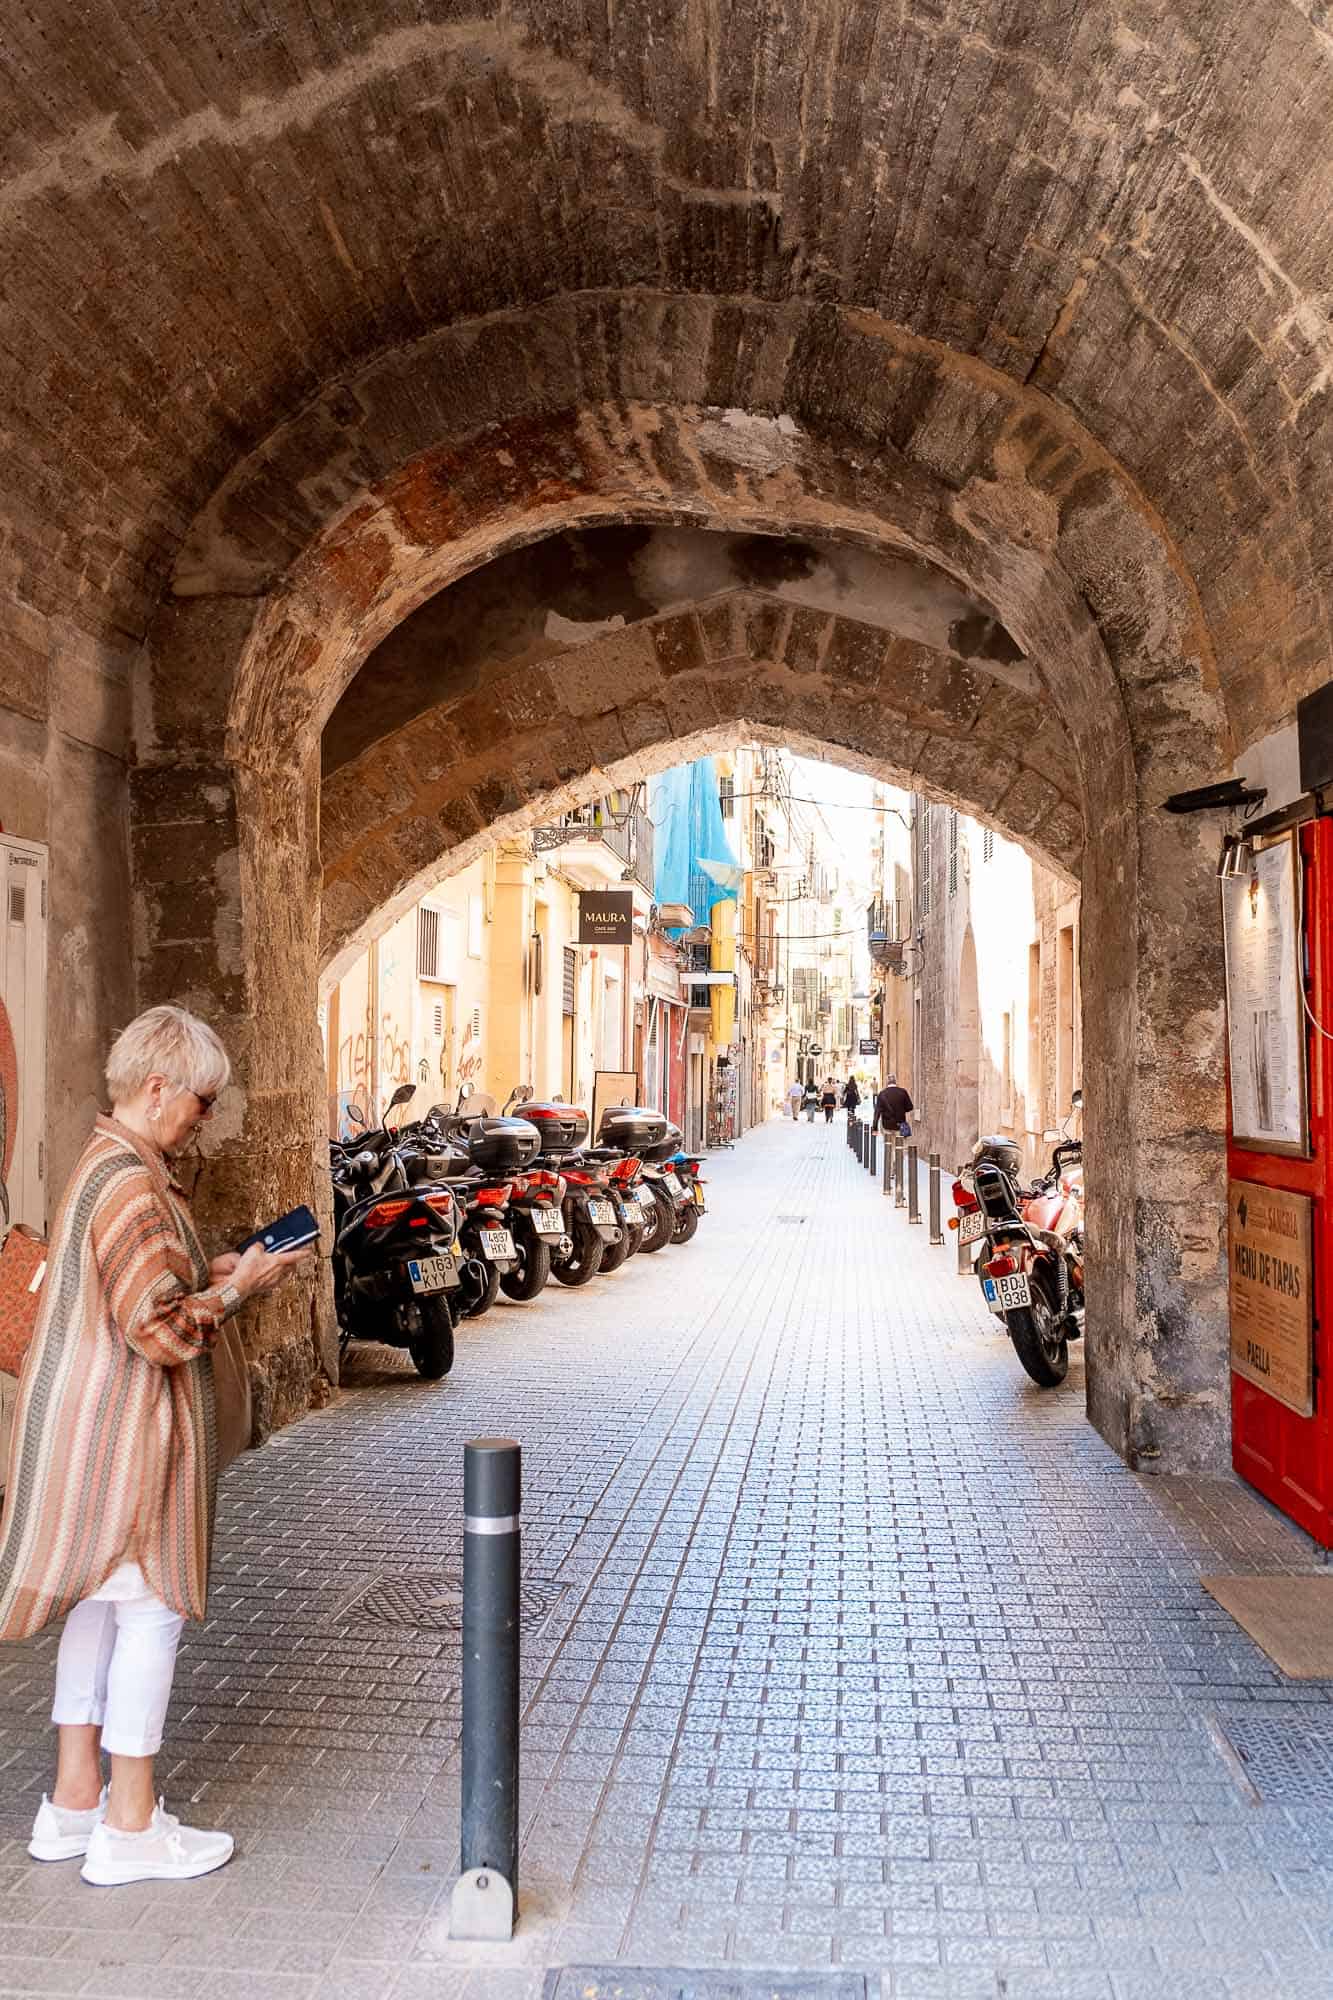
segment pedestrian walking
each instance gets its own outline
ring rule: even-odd
[[[805,1086],[803,1097],[803,1104],[807,1117],[807,1121],[813,1123],[820,1104],[820,1090],[812,1078]]]
[[[842,1103],[847,1112],[849,1121],[855,1118],[861,1099],[859,1087],[854,1076],[849,1074],[842,1093]]]
[[[65,1618],[56,1667],[57,1772],[53,1791],[37,1811],[28,1852],[41,1862],[84,1858],[84,1880],[101,1885],[201,1876],[225,1864],[234,1849],[230,1835],[183,1826],[155,1796],[153,1762],[160,1745],[183,1621],[205,1617],[216,1489],[217,1406],[211,1348],[243,1302],[282,1284],[310,1251],[273,1255],[259,1247],[206,1260],[170,1163],[208,1117],[231,1072],[227,1054],[212,1029],[180,1008],[158,1005],[140,1016],[116,1039],[105,1070],[112,1114],[97,1118],[55,1218],[40,1304],[19,1387],[0,1547],[0,1640],[22,1640]],[[110,1785],[103,1790],[102,1753],[110,1757]]]
[[[789,1115],[794,1122],[799,1120],[800,1109],[804,1094],[804,1088],[799,1079],[793,1079],[787,1091],[787,1102]]]
[[[872,1129],[898,1133],[905,1138],[912,1137],[909,1116],[914,1108],[913,1101],[905,1088],[897,1084],[896,1078],[891,1075],[875,1097]]]
[[[838,1104],[839,1088],[835,1079],[831,1077],[826,1080],[820,1099],[826,1124],[831,1123]]]

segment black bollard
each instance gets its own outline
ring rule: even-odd
[[[929,1240],[932,1245],[942,1246],[944,1241],[942,1229],[941,1210],[940,1159],[937,1153],[929,1155]]]
[[[904,1145],[900,1137],[895,1137],[894,1146],[894,1208],[903,1208],[907,1200],[905,1182],[905,1152]]]
[[[858,1162],[863,1161],[865,1148],[865,1127],[862,1121],[858,1120],[856,1124],[856,1130],[855,1149]]]
[[[867,1127],[867,1170],[873,1177],[877,1170],[877,1134]]]
[[[462,1803],[461,1874],[451,1897],[450,1935],[461,1940],[510,1939],[518,1909],[520,1586],[521,1449],[517,1441],[484,1437],[464,1445],[464,1546],[462,1662]]]
[[[910,1145],[907,1150],[908,1204],[908,1215],[909,1223],[920,1223],[918,1153],[915,1145]]]
[[[893,1190],[893,1162],[894,1144],[892,1136],[886,1128],[884,1133],[883,1150],[882,1193],[887,1197],[891,1195]]]

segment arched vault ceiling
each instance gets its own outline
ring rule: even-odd
[[[299,0],[126,9],[100,0],[8,8],[0,80],[0,240],[5,306],[0,366],[6,449],[0,577],[15,630],[22,610],[56,614],[113,648],[139,637],[193,516],[234,465],[295,412],[366,362],[441,327],[601,287],[861,307],[1055,398],[1125,468],[1167,525],[1201,589],[1240,732],[1327,672],[1330,492],[1333,36],[1312,0],[1084,0],[746,0],[705,7],[525,0],[489,7],[391,0],[363,9]]]
[[[481,692],[517,667],[535,665],[664,610],[722,598],[739,589],[763,590],[774,602],[815,614],[835,614],[905,640],[904,657],[927,648],[978,667],[982,687],[988,674],[1029,695],[1038,693],[1037,677],[1002,624],[929,565],[811,540],[635,526],[556,535],[481,566],[407,616],[370,655],[342,696],[322,732],[322,763],[325,779],[421,712]]]
[[[327,968],[441,873],[465,865],[481,848],[619,784],[752,734],[809,750],[980,813],[1068,876],[1081,873],[1083,819],[1071,745],[1049,705],[927,646],[891,637],[861,620],[802,608],[771,592],[738,591],[600,635],[552,659],[501,662],[480,688],[456,690],[400,724],[386,711],[382,739],[328,776],[321,795],[322,958]]]

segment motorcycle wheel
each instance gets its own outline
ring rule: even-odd
[[[672,1241],[679,1244],[687,1243],[692,1239],[698,1229],[698,1210],[692,1201],[677,1213]]]
[[[454,1362],[454,1339],[452,1318],[447,1303],[439,1298],[422,1301],[420,1309],[422,1328],[420,1335],[409,1343],[409,1354],[419,1375],[428,1380],[439,1380],[449,1374]]]
[[[631,1224],[628,1230],[629,1247],[627,1254],[629,1258],[636,1255],[642,1246],[645,1232],[643,1226]]]
[[[627,1226],[622,1229],[620,1241],[613,1244],[603,1243],[599,1271],[604,1275],[620,1269],[626,1261],[630,1254],[629,1230]]]
[[[563,1284],[572,1288],[587,1284],[601,1269],[604,1244],[595,1227],[581,1210],[576,1210],[572,1227],[573,1249],[569,1258],[563,1262],[552,1264],[553,1275]]]
[[[515,1270],[500,1275],[500,1289],[511,1299],[526,1303],[538,1296],[548,1282],[552,1269],[550,1247],[540,1235],[515,1232],[514,1240],[519,1262]]]
[[[500,1290],[502,1275],[496,1265],[486,1260],[485,1266],[487,1274],[485,1287],[476,1301],[466,1312],[467,1317],[474,1318],[490,1310]]]
[[[644,1239],[641,1245],[641,1254],[650,1254],[661,1249],[672,1240],[675,1223],[675,1211],[669,1197],[654,1187],[650,1191],[655,1213],[653,1223],[645,1225]]]
[[[1063,1323],[1050,1300],[1043,1281],[1035,1275],[1031,1282],[1032,1303],[1030,1307],[1011,1311],[1005,1315],[1007,1327],[1018,1359],[1030,1378],[1041,1387],[1052,1388],[1064,1381],[1068,1368],[1068,1344]]]

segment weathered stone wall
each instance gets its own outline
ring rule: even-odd
[[[21,643],[0,668],[0,824],[15,837],[46,843],[51,853],[48,902],[46,1183],[49,1218],[95,1115],[106,1104],[102,1068],[111,1040],[133,1013],[133,961],[125,772],[129,725],[129,659],[98,647],[75,631],[28,608],[23,614]]]

